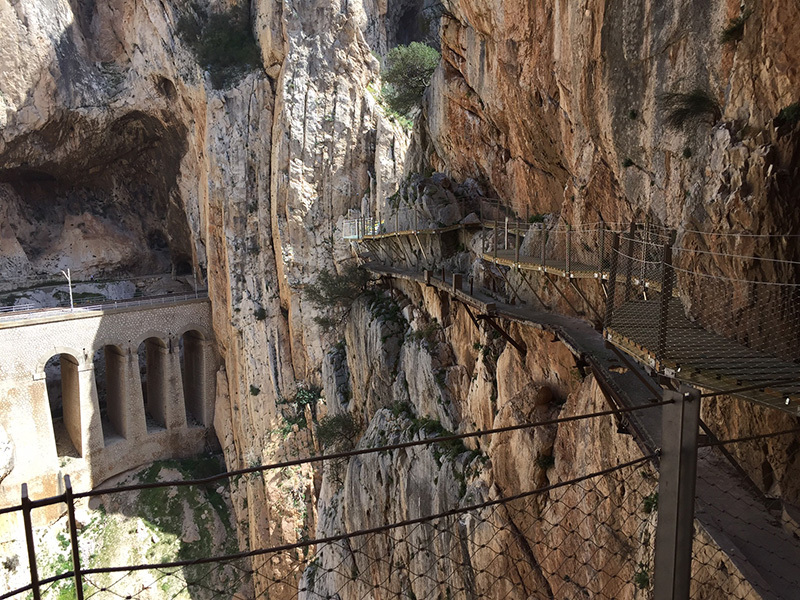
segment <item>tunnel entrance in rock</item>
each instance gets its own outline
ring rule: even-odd
[[[443,9],[439,0],[399,0],[390,4],[387,16],[387,40],[389,49],[399,45],[407,45],[413,42],[421,42],[439,48],[439,22]]]
[[[141,386],[145,412],[147,431],[151,433],[162,430],[166,428],[167,367],[168,349],[164,341],[156,337],[151,337],[139,344],[138,353]]]
[[[51,277],[67,266],[87,278],[101,276],[118,278],[171,272],[174,264],[192,255],[191,234],[177,184],[180,163],[187,147],[185,127],[168,115],[132,111],[110,120],[92,119],[73,112],[61,113],[42,128],[11,140],[0,154],[0,203],[4,208],[3,237],[9,239],[10,260],[0,262],[0,278],[29,279]]]
[[[77,458],[82,455],[82,442],[80,404],[80,392],[78,362],[76,358],[68,354],[59,354],[50,358],[45,365],[46,387],[57,453],[58,457],[70,457]]]
[[[185,333],[180,339],[180,350],[182,381],[187,423],[190,427],[207,425],[204,420],[205,396],[205,352],[206,344],[204,336],[198,331],[192,330]]]
[[[124,396],[124,362],[125,356],[121,349],[116,346],[104,346],[96,351],[93,358],[93,367],[98,400],[104,445],[107,446],[125,439]]]

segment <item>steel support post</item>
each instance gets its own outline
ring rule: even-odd
[[[662,407],[662,444],[660,462],[658,501],[658,520],[655,544],[654,600],[688,600],[690,588],[697,458],[697,450],[700,408],[700,391],[683,385],[680,392],[664,391],[664,399],[673,401]]]
[[[540,228],[541,236],[541,258],[540,262],[543,270],[546,263],[546,241],[547,235],[543,224]]]
[[[520,243],[520,225],[517,221],[517,225],[515,237],[515,263],[519,265]]]
[[[626,254],[627,265],[626,272],[625,297],[625,302],[630,301],[632,290],[632,277],[634,244],[635,224],[633,221],[630,226],[627,243]]]
[[[41,600],[41,594],[38,573],[31,515],[32,510],[31,501],[29,497],[27,484],[23,483],[21,487],[21,502],[23,517],[23,521],[25,532],[30,574],[31,578],[31,591],[34,600]]]
[[[601,225],[600,233],[599,248],[599,270],[600,278],[602,281],[602,275],[605,269],[605,230],[604,225]]]
[[[658,338],[656,352],[656,360],[662,364],[666,357],[668,325],[669,315],[669,306],[672,294],[673,282],[672,255],[672,246],[668,243],[663,246],[662,257],[662,269],[661,296],[659,312],[659,323]]]
[[[76,600],[84,600],[81,570],[80,555],[78,542],[77,525],[72,487],[69,475],[64,475],[65,491],[65,497],[67,505],[73,567],[74,576],[76,588]]]
[[[565,263],[565,270],[567,278],[570,278],[571,268],[571,245],[571,229],[569,225],[567,225],[565,237],[566,252]]]
[[[617,281],[618,259],[618,253],[620,241],[620,236],[615,231],[612,235],[612,247],[610,259],[610,266],[608,282],[608,293],[606,298],[605,327],[610,327],[614,309],[615,295]]]
[[[483,208],[484,204],[483,200],[480,200],[479,203],[480,216],[481,230],[481,246],[482,254],[486,254],[486,235],[484,219],[484,213]]]
[[[493,255],[495,259],[497,258],[498,248],[498,234],[499,224],[497,220],[495,218],[494,225],[494,244]]]

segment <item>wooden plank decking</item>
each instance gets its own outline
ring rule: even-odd
[[[669,304],[665,349],[662,356],[657,356],[660,301],[657,297],[648,301],[629,301],[616,308],[610,323],[606,325],[605,335],[607,340],[643,363],[669,373],[679,380],[692,385],[716,391],[731,390],[734,395],[794,413],[800,412],[800,365],[777,358],[766,353],[743,345],[701,327],[688,319],[679,300],[673,297]],[[748,389],[763,384],[762,389]],[[740,388],[745,391],[736,392]]]

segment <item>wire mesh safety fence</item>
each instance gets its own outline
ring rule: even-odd
[[[789,600],[795,598],[800,585],[800,543],[797,534],[800,529],[800,487],[796,485],[800,435],[797,420],[771,409],[761,409],[762,419],[743,423],[719,421],[707,429],[708,435],[699,452],[695,512],[696,518],[690,599],[720,598],[742,600],[769,597]],[[726,434],[721,440],[713,430]],[[711,417],[719,420],[723,412]]]
[[[646,500],[654,494],[656,481],[650,455],[619,463],[614,459],[596,461],[593,470],[586,465],[565,465],[535,485],[504,497],[496,487],[478,486],[452,505],[425,509],[412,498],[402,521],[347,523],[348,531],[318,532],[318,538],[271,548],[128,565],[98,564],[95,556],[106,552],[88,539],[84,528],[68,527],[64,539],[64,556],[53,563],[43,559],[29,521],[33,511],[64,502],[73,516],[75,500],[99,497],[107,498],[137,490],[159,490],[167,493],[163,502],[169,506],[170,488],[214,485],[225,480],[305,462],[327,463],[329,457],[315,457],[227,473],[204,480],[133,485],[36,500],[25,500],[20,506],[3,508],[3,513],[23,513],[28,546],[36,571],[31,573],[31,584],[0,594],[0,598],[59,598],[69,596],[79,598],[270,598],[290,590],[304,598],[470,598],[517,598],[521,588],[531,598],[569,597],[580,590],[597,598],[635,597],[635,590],[648,588],[654,521]],[[492,430],[493,434],[605,417],[611,425],[614,410]],[[446,437],[342,453],[346,457],[440,444]],[[145,548],[151,540],[143,539],[142,557],[150,557]],[[475,432],[472,437],[487,435],[491,432]],[[651,410],[659,404],[634,409]]]
[[[691,384],[715,390],[739,390],[744,397],[794,411],[800,406],[800,344],[800,285],[795,262],[674,246],[674,237],[668,233],[632,229],[627,233],[615,236],[605,324],[607,338],[652,368]]]

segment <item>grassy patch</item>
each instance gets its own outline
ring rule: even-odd
[[[689,124],[704,121],[717,122],[721,117],[722,112],[719,104],[713,96],[705,89],[698,87],[687,93],[668,93],[661,96],[660,101],[666,112],[665,123],[669,128],[678,130]]]
[[[429,354],[433,355],[437,351],[439,332],[443,329],[435,318],[428,323],[415,331],[410,332],[407,337],[408,341],[422,345]]]

